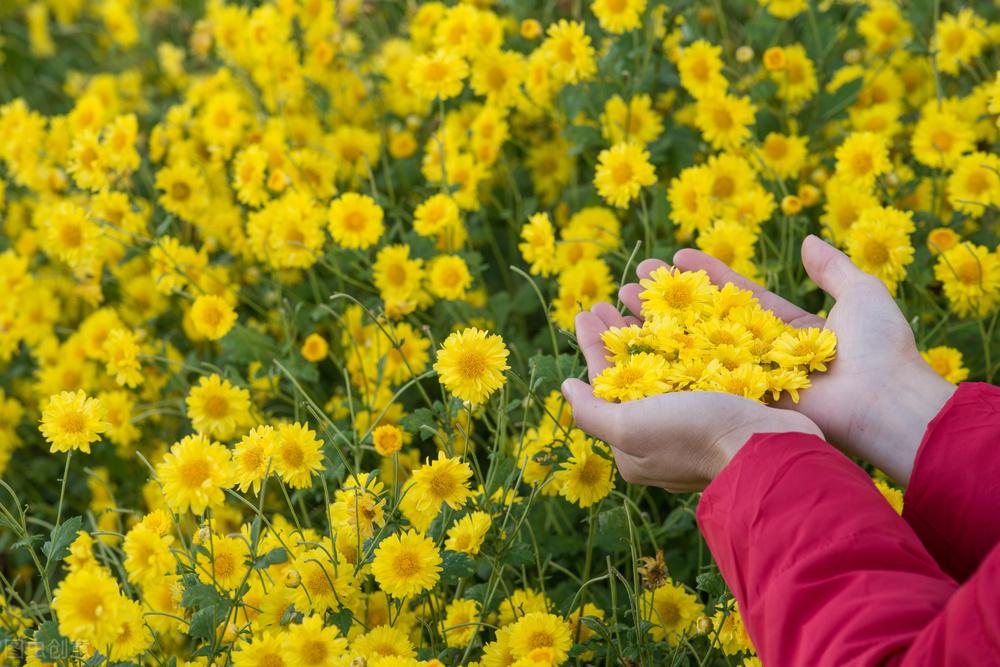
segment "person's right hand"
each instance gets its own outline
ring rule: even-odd
[[[798,410],[815,422],[831,442],[849,453],[867,460],[901,483],[907,483],[926,427],[956,389],[925,364],[917,349],[912,330],[882,281],[860,270],[845,254],[813,235],[804,240],[801,253],[804,267],[814,282],[836,301],[825,321],[739,275],[717,259],[696,250],[684,249],[675,253],[674,266],[684,271],[705,270],[717,286],[729,282],[753,292],[763,306],[794,327],[828,327],[838,335],[837,358],[830,364],[828,372],[810,374],[812,387],[801,392],[801,401],[795,406],[785,399],[778,405]],[[621,287],[621,300],[638,316],[640,285],[634,283]],[[643,279],[665,263],[648,259],[639,265],[637,273]]]

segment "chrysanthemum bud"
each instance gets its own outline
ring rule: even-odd
[[[783,47],[769,47],[764,53],[763,58],[764,67],[769,71],[779,71],[784,69],[786,64],[786,57]]]
[[[810,207],[816,205],[820,199],[820,190],[811,184],[804,184],[800,186],[798,193],[798,197],[804,207]]]
[[[860,50],[856,49],[848,49],[844,54],[844,61],[848,64],[856,64],[860,61],[862,56]]]
[[[524,39],[533,40],[535,39],[540,35],[542,31],[540,23],[534,19],[524,19],[520,25],[520,34]]]
[[[789,195],[783,198],[781,202],[781,210],[786,215],[794,215],[800,212],[802,208],[802,202],[797,196]]]
[[[284,572],[284,585],[288,588],[295,588],[299,586],[301,581],[301,576],[297,569],[289,568]]]
[[[750,62],[754,56],[754,52],[753,48],[747,45],[742,45],[735,50],[735,57],[738,63],[744,63]]]

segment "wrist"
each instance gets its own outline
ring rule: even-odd
[[[775,408],[767,408],[768,414],[757,419],[739,424],[725,433],[716,440],[716,454],[717,468],[714,472],[713,477],[730,463],[748,441],[755,435],[765,433],[803,433],[825,439],[823,432],[813,421],[804,415],[795,411]]]
[[[929,423],[940,411],[956,390],[956,386],[945,380],[920,359],[893,378],[892,384],[878,392],[876,401],[869,415],[870,422],[879,425],[876,429],[869,430],[861,440],[865,443],[863,457],[901,484],[908,485],[917,453]]]

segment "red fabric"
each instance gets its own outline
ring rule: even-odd
[[[698,509],[698,521],[723,575],[740,604],[746,626],[765,667],[893,665],[1000,665],[1000,548],[997,544],[1000,498],[995,484],[974,482],[982,473],[1000,472],[1000,399],[996,388],[963,385],[930,426],[920,450],[906,499],[915,506],[906,512],[914,527],[896,515],[861,469],[819,437],[795,433],[754,435],[705,492]],[[928,549],[944,557],[948,569],[959,573],[979,568],[960,586],[934,559]]]
[[[1000,387],[982,383],[962,383],[928,427],[916,459],[910,484],[904,497],[904,518],[914,529],[927,549],[945,571],[960,581],[967,579],[991,549],[1000,542]]]

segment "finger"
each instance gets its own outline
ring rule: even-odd
[[[608,328],[597,314],[590,312],[582,312],[577,314],[575,322],[577,341],[587,363],[589,380],[592,380],[611,364],[606,358],[607,351],[600,335]]]
[[[592,436],[609,443],[617,442],[618,437],[619,425],[619,405],[605,401],[594,396],[592,386],[577,379],[568,379],[562,383],[562,393],[571,406],[576,426]]]
[[[645,290],[638,283],[628,283],[619,288],[619,298],[633,315],[641,318],[641,300],[639,295]]]
[[[801,249],[802,262],[811,279],[825,292],[836,300],[849,288],[864,280],[868,275],[856,266],[848,256],[831,245],[814,235],[809,235],[804,239]]]
[[[642,467],[637,464],[632,456],[622,450],[612,446],[610,449],[612,453],[620,476],[626,483],[633,484],[645,484],[646,480],[643,475]]]
[[[664,267],[669,268],[670,265],[663,261],[658,259],[645,259],[637,267],[636,272],[637,276],[641,279],[649,278],[652,273],[657,269]]]
[[[620,328],[626,326],[625,319],[614,306],[606,302],[598,302],[591,307],[591,312],[601,319],[607,329],[613,327]]]
[[[640,318],[633,316],[625,316],[624,320],[627,326],[640,326],[644,323]]]
[[[785,322],[799,326],[822,326],[822,319],[786,300],[733,270],[723,262],[703,252],[692,249],[681,249],[674,256],[674,265],[685,271],[704,270],[715,285],[722,286],[729,282],[753,293],[763,307],[769,310]]]

